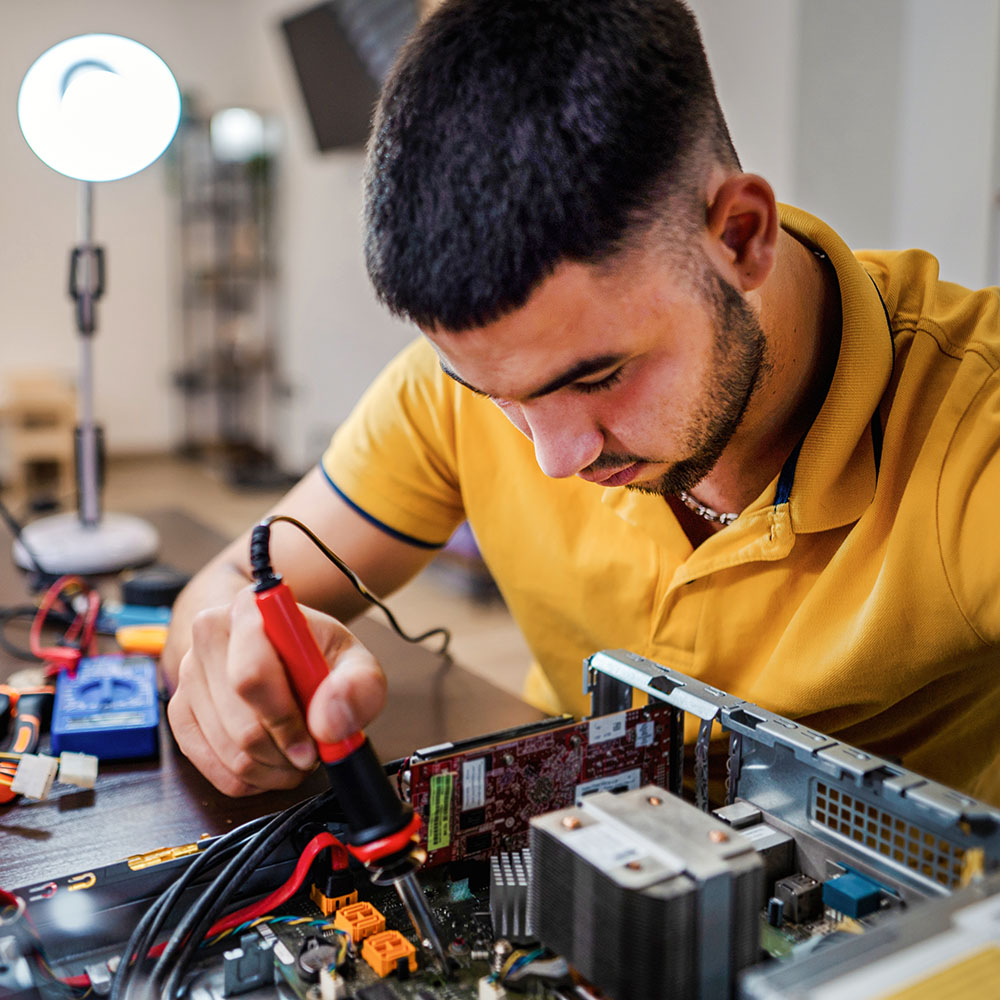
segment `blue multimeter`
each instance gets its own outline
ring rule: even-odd
[[[63,671],[57,678],[51,727],[51,746],[53,753],[72,751],[92,754],[103,760],[149,757],[156,755],[158,750],[159,705],[155,662],[147,656],[105,655],[81,659],[74,677]]]

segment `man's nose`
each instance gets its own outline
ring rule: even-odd
[[[586,415],[573,413],[571,408],[556,404],[555,400],[539,400],[527,405],[522,404],[522,415],[534,445],[537,464],[546,475],[552,478],[566,478],[574,475],[594,462],[601,454],[604,444],[604,434]]]

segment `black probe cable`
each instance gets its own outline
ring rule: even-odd
[[[115,992],[131,972],[138,970],[155,941],[156,936],[180,895],[205,868],[220,864],[235,851],[242,847],[241,841],[247,840],[270,819],[270,815],[249,821],[219,838],[198,855],[187,867],[184,873],[161,894],[140,921],[129,940],[112,983],[112,997],[119,1000]],[[134,964],[131,956],[136,956]]]
[[[225,867],[210,884],[176,927],[152,974],[150,982],[151,994],[171,998],[180,995],[181,981],[204,937],[249,874],[308,816],[323,809],[337,797],[333,790],[329,790],[300,805],[278,815],[255,835],[253,842],[245,846]],[[169,976],[161,990],[160,984],[169,969]]]
[[[38,658],[29,648],[17,646],[6,634],[7,625],[11,622],[23,619],[31,623],[39,613],[39,608],[31,604],[0,608],[0,646],[12,656],[22,660],[34,663],[39,662]],[[67,629],[72,623],[75,616],[53,609],[49,610],[44,625],[54,622]]]
[[[282,522],[292,524],[307,536],[319,549],[348,579],[357,592],[364,598],[383,612],[395,632],[408,643],[417,644],[436,635],[442,636],[442,644],[436,652],[440,655],[446,655],[451,639],[450,630],[444,627],[433,628],[419,635],[413,636],[402,629],[392,612],[363,582],[351,567],[331,549],[305,524],[292,516],[279,514],[266,517],[260,523],[259,528],[269,528],[273,523]],[[262,557],[270,561],[265,547]]]
[[[277,814],[269,817],[248,843],[243,844],[237,853],[231,858],[179,920],[150,974],[148,987],[144,996],[151,998],[160,995],[162,982],[179,968],[181,957],[187,950],[185,946],[190,938],[193,942],[192,953],[200,944],[200,939],[191,938],[192,931],[200,922],[207,909],[211,910],[213,892],[222,893],[222,906],[226,903],[235,890],[235,873],[247,856],[255,857],[262,837],[267,844],[270,834],[282,825],[283,814]]]
[[[17,542],[23,547],[36,572],[42,577],[51,577],[55,579],[59,574],[52,574],[41,566],[36,554],[23,537],[23,528],[7,507],[0,500],[0,515]]]
[[[227,857],[242,846],[240,842],[249,838],[272,817],[266,815],[247,822],[217,839],[188,864],[183,874],[170,885],[154,902],[142,917],[128,940],[112,980],[110,994],[111,1000],[121,1000],[128,988],[127,981],[129,976],[136,974],[143,964],[156,936],[179,897],[196,877],[207,867],[221,863]]]
[[[251,843],[247,844],[205,890],[175,929],[168,947],[160,957],[150,979],[150,995],[168,997],[180,996],[181,982],[205,936],[227,906],[232,896],[250,873],[288,836],[289,831],[315,810],[320,808],[333,796],[324,792],[325,797],[320,796],[274,817],[274,821],[258,832]],[[164,977],[169,974],[165,986],[160,987]]]

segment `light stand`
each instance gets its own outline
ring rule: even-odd
[[[105,574],[151,561],[157,553],[160,539],[150,524],[133,516],[102,513],[101,500],[104,460],[103,436],[94,414],[93,340],[96,329],[96,303],[104,291],[105,264],[103,248],[93,243],[93,182],[117,179],[139,171],[159,157],[174,136],[180,115],[180,97],[173,76],[159,57],[137,42],[114,35],[90,35],[69,39],[48,50],[32,65],[24,79],[18,101],[18,116],[25,139],[42,161],[59,172],[79,180],[78,243],[70,255],[69,292],[75,303],[79,337],[78,414],[75,443],[78,512],[42,518],[26,525],[13,549],[14,561],[23,568],[38,568],[49,574]]]

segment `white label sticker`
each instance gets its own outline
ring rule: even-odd
[[[614,715],[605,716],[590,720],[588,730],[588,740],[591,745],[609,741],[623,737],[626,731],[626,713],[622,712]]]
[[[579,805],[585,795],[600,791],[620,791],[640,788],[641,774],[639,767],[622,773],[596,778],[577,785],[575,789],[575,804]]]
[[[462,811],[483,807],[485,803],[485,758],[477,758],[478,759],[464,761],[462,765]]]
[[[635,746],[639,748],[653,745],[655,733],[655,725],[653,721],[645,721],[637,724],[635,728]]]
[[[574,832],[564,838],[564,843],[581,856],[602,870],[627,863],[642,856],[640,848],[619,831],[611,828],[604,824],[597,823]]]
[[[274,957],[284,965],[294,967],[295,963],[295,958],[284,943],[279,940],[274,947]]]

